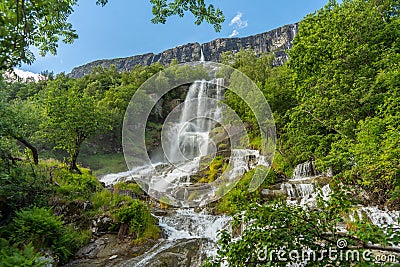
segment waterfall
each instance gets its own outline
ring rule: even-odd
[[[293,25],[292,26],[292,39],[291,43],[293,43],[293,41],[298,32],[298,26],[299,25],[295,24]]]
[[[205,59],[202,47],[201,47],[200,51],[201,53],[200,62],[205,62]]]
[[[281,190],[282,190],[286,191],[289,198],[292,199],[300,198],[304,199],[310,197],[314,191],[314,186],[311,184],[299,184],[283,183],[281,186]]]
[[[157,244],[143,255],[133,258],[117,266],[152,266],[159,262],[160,258],[168,257],[172,254],[177,254],[176,250],[181,246],[188,247],[194,252],[190,254],[190,264],[185,264],[185,266],[198,266],[208,257],[215,256],[216,248],[216,242],[218,238],[218,232],[223,229],[227,229],[232,218],[230,216],[222,215],[217,216],[208,214],[204,212],[197,213],[192,209],[178,209],[170,214],[163,216],[156,216],[159,221],[160,226],[166,235],[164,240]],[[196,246],[192,247],[194,243]]]
[[[163,259],[174,257],[184,258],[185,266],[199,266],[208,256],[215,256],[217,235],[220,230],[227,228],[232,218],[224,215],[212,215],[185,208],[189,206],[201,206],[218,196],[215,192],[210,190],[211,193],[195,195],[204,186],[215,186],[211,184],[203,183],[194,184],[190,177],[199,171],[201,160],[217,153],[217,146],[211,138],[215,138],[215,131],[210,135],[216,124],[221,122],[225,112],[223,105],[219,105],[224,95],[224,80],[216,78],[210,81],[202,80],[196,81],[190,85],[183,103],[177,106],[165,119],[161,136],[165,160],[156,164],[136,167],[128,172],[107,175],[99,179],[108,185],[111,185],[118,181],[126,181],[134,178],[138,184],[146,186],[146,192],[154,198],[165,201],[162,197],[171,196],[171,201],[166,203],[184,208],[169,210],[168,214],[163,216],[155,216],[165,235],[157,244],[141,255],[126,261],[119,266],[163,266]],[[235,178],[240,176],[259,165],[270,166],[267,156],[261,155],[259,150],[247,149],[237,145],[232,145],[232,139],[229,139],[230,148],[229,166],[224,173],[226,179],[222,181],[228,187]],[[182,266],[176,262],[167,266]],[[242,133],[235,128],[235,135]],[[201,60],[205,59],[201,49]],[[233,128],[234,124],[231,120],[229,126]]]
[[[313,161],[309,161],[297,165],[295,168],[291,179],[294,180],[299,180],[305,178],[315,177],[319,175],[314,166],[314,165]]]
[[[214,189],[216,185],[192,182],[190,177],[199,172],[201,159],[212,160],[217,152],[216,144],[210,134],[217,123],[221,122],[225,111],[220,103],[224,95],[224,79],[216,78],[210,81],[199,80],[192,83],[189,87],[184,102],[178,106],[166,117],[161,136],[163,156],[157,158],[163,162],[150,165],[136,167],[128,172],[107,175],[99,179],[107,185],[111,185],[119,181],[124,181],[135,179],[150,196],[159,199],[164,198],[170,205],[185,207],[201,206],[219,198]],[[229,186],[244,173],[258,165],[269,166],[267,158],[258,151],[249,149],[241,149],[230,147],[229,168],[225,170],[222,182]]]
[[[216,79],[211,83],[204,80],[194,82],[190,87],[184,102],[182,110],[180,112],[180,118],[178,122],[172,122],[165,134],[168,143],[165,149],[166,157],[170,163],[175,163],[194,158],[203,156],[214,153],[216,149],[210,151],[210,141],[209,134],[212,128],[214,122],[221,118],[221,110],[215,105],[215,101],[210,101],[211,98],[217,101],[222,100],[223,94],[223,79]],[[211,89],[215,82],[215,89],[216,93]]]
[[[367,206],[369,207],[361,207],[356,210],[357,212],[357,219],[361,220],[364,218],[363,214],[367,215],[366,216],[373,224],[378,226],[382,228],[387,227],[391,227],[395,226],[398,229],[400,225],[398,221],[398,219],[400,216],[400,211],[398,211],[382,210],[377,207],[371,206]],[[354,213],[349,215],[351,221],[355,221],[354,210],[353,212]]]

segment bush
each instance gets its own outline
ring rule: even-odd
[[[82,174],[71,173],[68,169],[64,168],[58,168],[54,173],[54,179],[59,185],[57,192],[66,196],[70,199],[80,198],[85,200],[88,199],[91,193],[97,191],[95,190],[101,186],[96,177],[92,175],[88,169],[81,168]]]
[[[205,176],[200,179],[199,182],[200,183],[210,183],[214,181],[220,175],[225,171],[228,165],[227,165],[226,161],[227,159],[222,156],[218,155],[212,160],[207,171],[205,172]]]
[[[129,225],[130,232],[134,234],[138,238],[157,238],[159,233],[159,229],[155,224],[156,220],[151,214],[148,206],[144,203],[138,200],[133,200],[130,204],[122,207],[115,211],[115,214],[118,222],[122,224],[128,223]]]
[[[103,211],[104,211],[110,208],[112,204],[113,199],[113,195],[110,191],[105,189],[95,193],[90,197],[90,200],[93,204],[93,208],[96,210],[100,209]]]
[[[35,252],[35,249],[31,243],[24,245],[21,250],[15,247],[16,246],[11,246],[9,242],[5,239],[0,239],[0,267],[28,266],[39,267],[46,265],[46,263],[50,263],[50,260],[45,258],[39,253]]]
[[[113,209],[122,203],[130,203],[134,200],[131,196],[125,195],[120,195],[117,193],[113,193],[106,189],[103,189],[103,190],[96,192],[90,196],[90,200],[93,204],[93,210],[95,214],[104,212],[105,211]]]
[[[275,182],[275,174],[273,170],[270,170],[265,178],[263,177],[255,177],[256,169],[261,169],[259,175],[265,175],[265,171],[267,171],[267,168],[263,166],[259,166],[244,174],[240,181],[227,193],[219,200],[216,207],[218,212],[233,214],[242,211],[246,209],[250,203],[256,202],[260,200],[258,191],[263,188],[267,187]],[[259,188],[253,192],[249,192],[249,187],[250,183],[253,178],[257,180],[263,178],[265,179]],[[223,194],[224,187],[220,187],[221,191],[220,194]]]
[[[36,247],[51,247],[57,240],[62,230],[62,222],[60,218],[53,215],[50,210],[44,208],[40,208],[34,207],[31,209],[25,209],[17,212],[15,217],[12,223],[12,230],[11,237],[12,241],[18,244],[21,243],[31,242]]]
[[[128,182],[119,182],[117,183],[113,186],[114,190],[118,191],[121,190],[127,190],[132,191],[132,194],[136,196],[142,195],[145,193],[137,183],[130,181],[126,181]]]
[[[63,227],[61,217],[53,215],[50,209],[34,207],[31,209],[24,209],[17,212],[9,228],[10,232],[11,241],[18,245],[30,243],[37,248],[49,249],[55,252],[59,258],[61,263],[65,263],[70,256],[79,248],[89,241],[90,235],[88,232],[81,233],[70,227]]]
[[[43,175],[35,173],[31,166],[27,164],[20,164],[16,165],[11,165],[6,171],[0,167],[0,193],[1,207],[0,220],[8,221],[13,213],[17,210],[34,204],[37,206],[45,206],[47,203],[47,197],[52,194],[53,190],[52,186]]]

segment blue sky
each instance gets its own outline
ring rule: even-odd
[[[306,15],[317,10],[326,4],[328,0],[223,0],[205,1],[222,9],[226,18],[221,31],[217,34],[211,25],[205,23],[196,27],[192,14],[187,14],[184,18],[174,17],[169,18],[166,24],[152,24],[150,21],[152,17],[150,0],[110,0],[106,7],[95,6],[95,0],[80,0],[69,20],[77,31],[79,38],[71,45],[60,44],[56,57],[48,54],[45,58],[37,56],[37,60],[31,65],[22,65],[20,69],[37,73],[47,70],[57,73],[64,72],[69,73],[72,68],[99,59],[105,59],[129,56],[151,52],[157,53],[176,46],[194,42],[204,43],[217,38],[223,38],[231,36],[242,37],[264,32],[281,26],[299,21]]]

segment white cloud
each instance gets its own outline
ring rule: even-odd
[[[237,12],[236,16],[230,21],[229,26],[231,26],[234,28],[232,32],[229,36],[231,38],[236,36],[239,35],[239,31],[237,30],[242,29],[248,27],[248,21],[246,20],[242,20],[243,13],[239,12]]]
[[[237,36],[239,33],[235,28],[229,36],[229,38],[231,38]]]
[[[242,18],[243,14],[241,12],[237,12],[237,15],[230,21],[229,26],[234,26],[235,29],[240,29],[244,28],[248,26],[248,21],[246,20],[242,20]]]
[[[34,80],[35,82],[46,79],[45,77],[39,74],[33,73],[28,71],[24,71],[16,68],[14,68],[12,72],[6,72],[4,75],[7,80],[11,82],[14,81],[22,80],[23,81]]]

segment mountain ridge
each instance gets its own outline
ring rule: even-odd
[[[285,51],[291,48],[292,43],[298,29],[298,23],[290,24],[262,33],[245,37],[237,38],[218,38],[206,43],[201,44],[197,42],[182,45],[168,49],[156,54],[152,53],[148,53],[126,57],[111,59],[105,59],[93,61],[83,65],[73,68],[69,76],[75,78],[79,78],[90,73],[93,68],[99,66],[107,68],[115,64],[117,71],[128,71],[138,64],[145,65],[151,65],[152,63],[159,62],[164,65],[168,65],[173,59],[177,59],[179,63],[183,63],[195,61],[200,61],[202,52],[206,61],[210,61],[219,62],[221,58],[221,53],[229,51],[235,53],[243,49],[252,48],[258,54],[266,52],[274,52],[276,56],[276,60],[275,64],[279,65],[283,63],[287,57]]]

